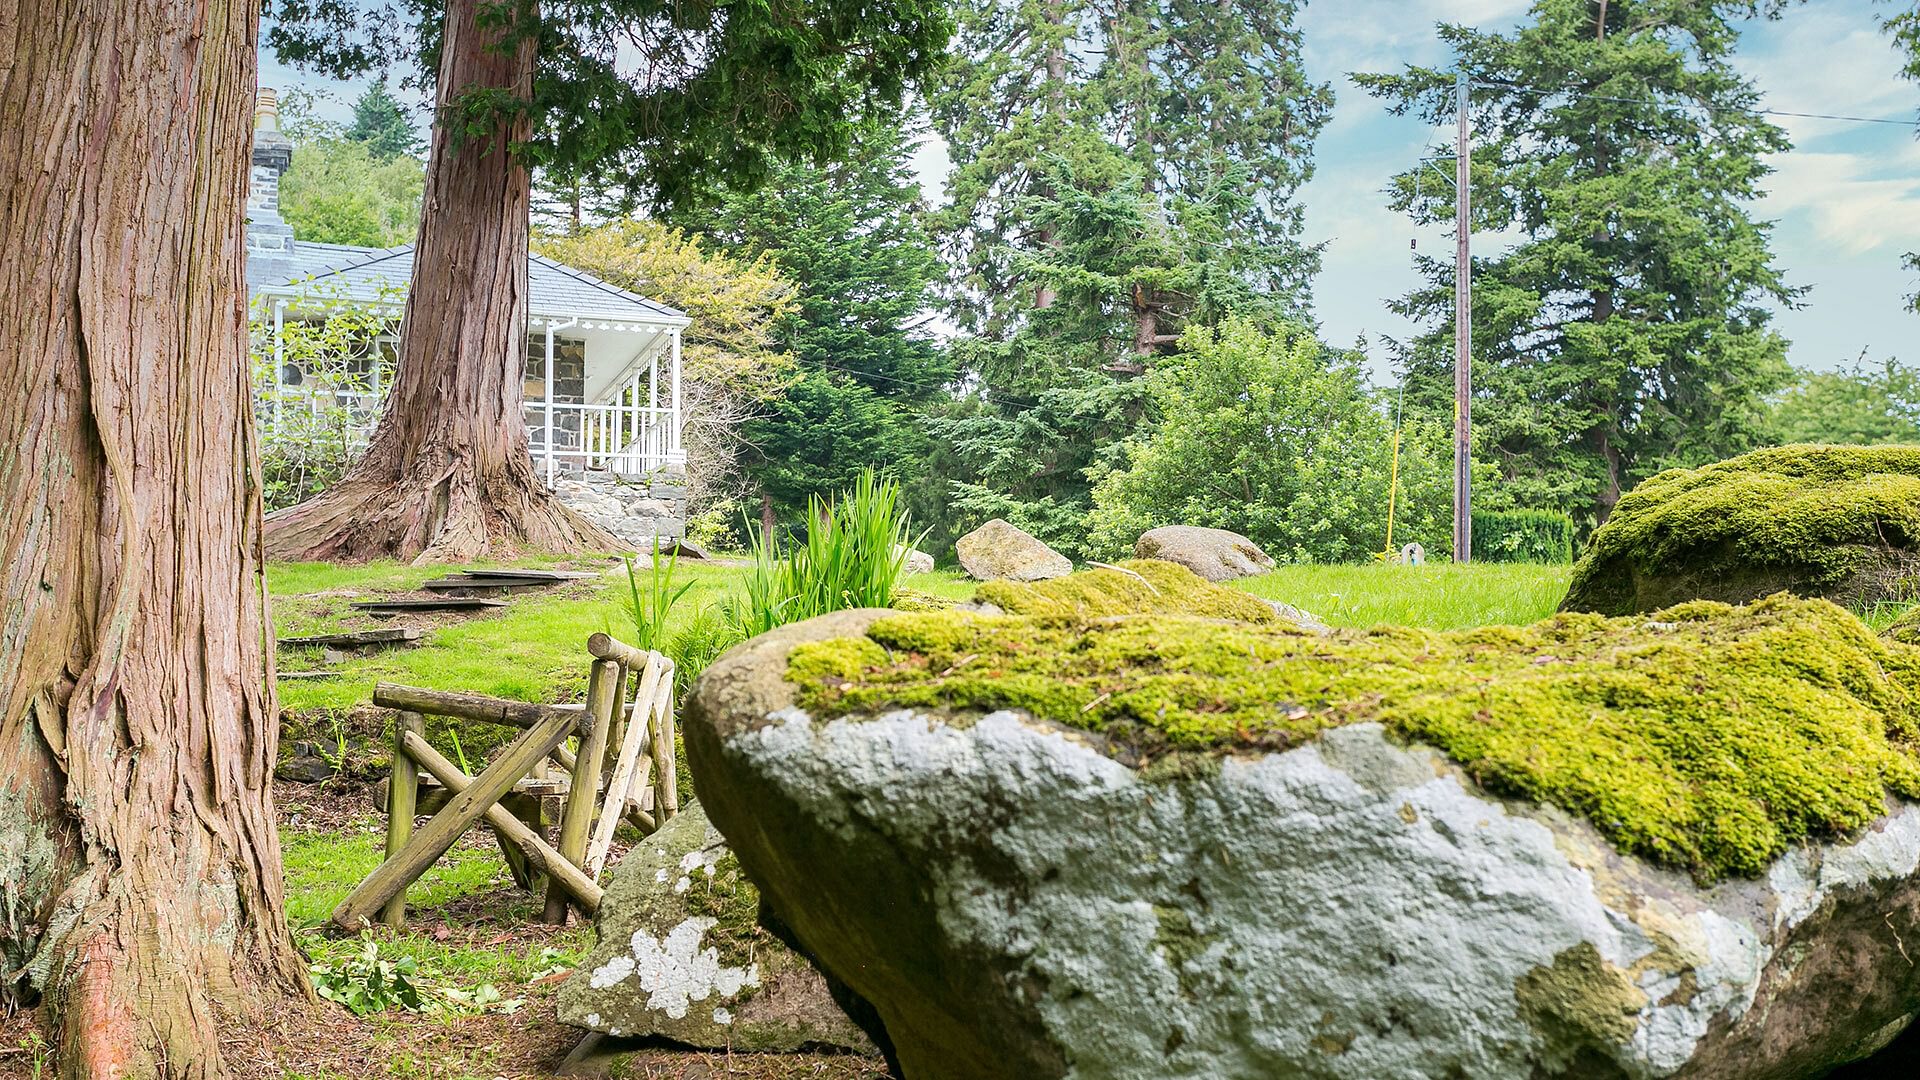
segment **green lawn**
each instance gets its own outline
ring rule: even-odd
[[[1411,625],[1430,629],[1453,629],[1492,624],[1527,624],[1550,616],[1567,590],[1572,567],[1563,565],[1502,564],[1431,564],[1422,566],[1382,565],[1285,565],[1263,576],[1243,579],[1235,584],[1260,597],[1287,602],[1310,612],[1334,627],[1363,628],[1381,624]]]

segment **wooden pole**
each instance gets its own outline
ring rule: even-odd
[[[558,852],[503,805],[497,803],[488,807],[485,815],[487,822],[503,836],[518,845],[532,866],[548,875],[549,879],[570,894],[589,916],[596,911],[602,898],[602,890],[588,877],[561,857]],[[468,789],[474,782],[418,735],[410,733],[406,737],[409,750],[425,769],[451,792],[457,794]]]
[[[595,724],[604,735],[604,723],[597,715],[577,715],[555,712],[511,742],[467,788],[455,796],[416,833],[404,849],[384,861],[332,911],[331,921],[341,929],[352,934],[433,863],[523,776],[582,722]]]
[[[645,711],[637,711],[632,724],[618,750],[618,757],[607,788],[605,805],[601,811],[586,853],[584,868],[589,877],[597,881],[608,853],[625,805],[642,744],[647,741],[649,724],[653,711],[652,704],[660,693],[663,670],[670,681],[672,666],[658,653],[651,655],[644,669],[635,702]]]
[[[378,706],[529,729],[555,716],[580,717],[578,712],[559,709],[550,705],[522,702],[471,694],[437,691],[423,688],[381,682],[376,684],[372,703]]]
[[[619,666],[615,661],[603,659],[594,661],[590,673],[584,722],[592,726],[583,731],[577,753],[572,780],[560,825],[558,851],[562,857],[577,867],[583,863],[592,822],[605,747],[613,712],[620,705]],[[548,924],[563,925],[567,916],[566,895],[554,884],[550,884],[543,917]]]
[[[1455,429],[1453,558],[1456,563],[1468,563],[1471,556],[1471,386],[1470,363],[1471,288],[1470,240],[1470,159],[1469,82],[1464,64],[1457,73],[1455,333],[1456,368],[1455,375],[1456,408]]]
[[[604,633],[595,633],[588,638],[587,647],[588,653],[598,659],[618,661],[625,664],[631,669],[637,669],[645,666],[653,654],[622,642]]]
[[[668,681],[664,693],[659,697],[653,721],[655,772],[655,817],[662,825],[678,813],[677,770],[675,760],[675,727],[672,692],[672,684]]]
[[[412,834],[418,791],[418,765],[404,747],[408,733],[424,734],[424,717],[415,711],[400,711],[396,717],[389,790],[388,825],[385,854],[389,860],[405,848]],[[397,930],[405,927],[406,896],[404,884],[386,904],[382,911],[382,923]]]
[[[641,803],[635,792],[644,784],[650,772],[651,758],[646,756],[642,761],[641,771],[637,776],[634,788],[630,789],[624,812],[629,821],[644,833],[650,833],[657,830],[658,826],[653,816]],[[563,747],[558,747],[550,755],[550,759],[571,775],[576,762],[575,756]]]

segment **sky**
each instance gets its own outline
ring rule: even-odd
[[[1527,0],[1309,0],[1301,18],[1308,75],[1333,84],[1337,103],[1317,144],[1315,177],[1302,189],[1307,242],[1324,244],[1323,269],[1313,289],[1324,339],[1342,347],[1365,337],[1375,380],[1391,381],[1384,339],[1408,339],[1420,329],[1388,311],[1385,303],[1415,286],[1409,242],[1431,255],[1451,251],[1452,239],[1444,226],[1417,227],[1387,208],[1383,190],[1392,175],[1416,159],[1427,145],[1449,146],[1454,133],[1390,114],[1346,77],[1353,71],[1391,71],[1405,64],[1444,65],[1449,59],[1433,30],[1442,21],[1501,31],[1524,22]],[[1920,365],[1920,316],[1907,311],[1903,298],[1920,284],[1900,263],[1903,252],[1920,250],[1920,143],[1913,127],[1776,117],[1794,141],[1792,151],[1775,156],[1757,215],[1776,222],[1772,247],[1789,282],[1810,289],[1796,309],[1778,311],[1775,325],[1790,342],[1789,359],[1805,369],[1831,369],[1862,356]],[[1920,108],[1920,85],[1899,77],[1900,58],[1875,23],[1882,6],[1863,0],[1810,0],[1779,21],[1753,20],[1743,26],[1737,64],[1757,85],[1768,109],[1910,120]],[[341,120],[359,89],[293,71],[262,55],[261,86],[312,88],[330,96],[321,113]],[[938,199],[948,166],[944,147],[929,142],[914,159],[930,198]],[[1476,254],[1498,251],[1499,237],[1476,238]]]

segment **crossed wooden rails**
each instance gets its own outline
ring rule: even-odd
[[[572,707],[536,704],[385,683],[376,685],[373,704],[398,710],[389,793],[386,857],[330,914],[333,924],[354,933],[378,915],[387,926],[405,926],[405,890],[467,830],[483,819],[498,834],[510,859],[516,850],[530,868],[548,877],[544,921],[564,923],[570,903],[589,916],[597,910],[603,893],[598,884],[618,824],[624,817],[648,833],[678,812],[671,660],[658,653],[640,650],[604,634],[594,634],[586,645],[593,659],[585,705]],[[469,777],[424,739],[425,714],[515,727],[523,731],[475,777]],[[543,821],[536,809],[533,827],[514,815],[501,801],[550,759],[569,775],[556,848],[535,828]],[[422,769],[447,790],[448,800],[416,833],[414,826]],[[595,815],[608,749],[616,748],[602,806]],[[638,671],[640,684],[629,705],[625,700],[631,673]],[[578,754],[569,754],[562,743],[578,734]],[[525,867],[514,866],[516,877],[532,878]]]

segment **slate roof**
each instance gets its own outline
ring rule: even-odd
[[[251,291],[293,296],[316,288],[328,296],[370,303],[404,296],[411,279],[414,249],[412,245],[378,249],[300,241],[293,245],[293,255],[261,259],[250,253],[248,278]],[[689,320],[683,312],[618,287],[588,273],[533,253],[529,257],[529,315],[655,323],[683,324]],[[260,264],[256,281],[255,262]]]

